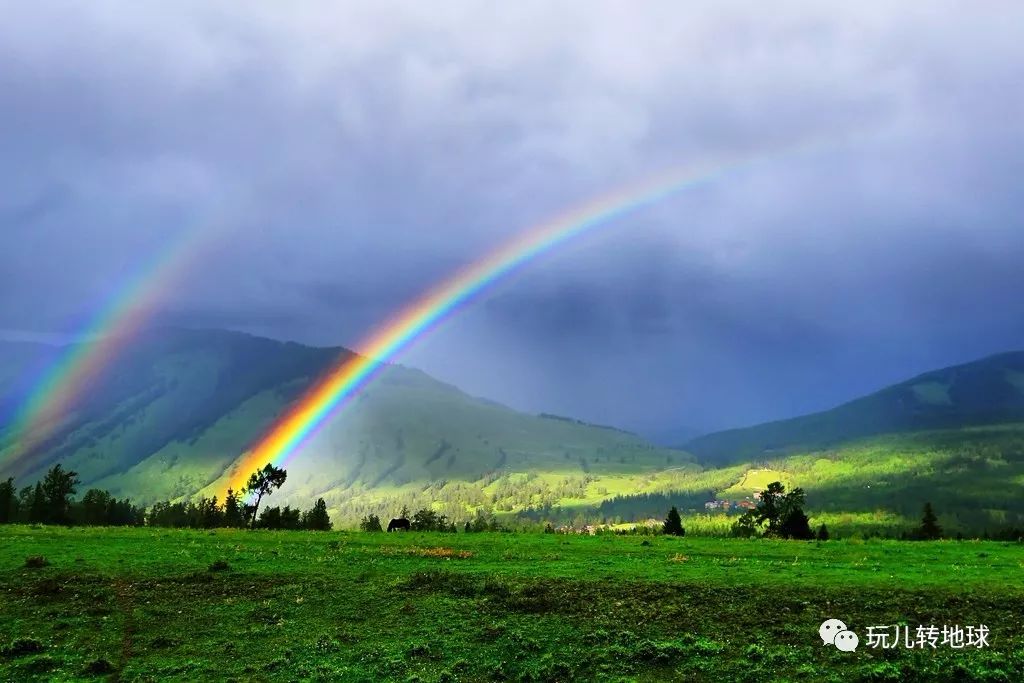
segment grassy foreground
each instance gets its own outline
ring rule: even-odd
[[[1024,680],[1024,544],[986,542],[831,541],[826,543],[694,538],[481,534],[446,535],[0,527],[0,680],[96,680],[342,680],[346,681],[611,680]],[[985,649],[882,650],[865,647],[867,625],[987,624],[991,646]],[[817,625],[834,616],[860,634],[861,647],[851,654],[821,645]],[[45,567],[26,567],[27,556],[45,556]]]

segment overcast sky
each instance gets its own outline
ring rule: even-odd
[[[470,391],[525,410],[554,412],[653,432],[733,426],[823,408],[921,371],[1024,346],[1024,5],[1018,2],[956,3],[764,3],[476,3],[435,2],[223,3],[3,2],[0,45],[0,327],[8,337],[71,335],[138,271],[184,243],[183,266],[153,310],[153,322],[243,330],[283,339],[352,347],[406,301],[519,232],[574,205],[660,171],[729,155],[769,154],[762,162],[607,225],[538,260],[435,332],[401,360]],[[786,153],[809,140],[819,141],[809,153]]]

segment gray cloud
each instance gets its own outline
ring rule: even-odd
[[[191,231],[212,233],[212,245],[154,312],[154,321],[239,328],[283,338],[352,345],[416,293],[525,228],[588,198],[665,168],[824,140],[812,154],[781,154],[618,221],[533,263],[405,356],[405,360],[475,392],[523,407],[648,428],[674,425],[721,426],[815,409],[931,366],[1023,345],[1020,263],[1024,246],[1017,185],[1024,157],[1021,8],[1017,3],[830,6],[785,2],[768,12],[758,3],[653,3],[641,10],[618,3],[515,3],[511,5],[376,3],[233,4],[208,1],[161,6],[119,2],[12,5],[0,27],[0,275],[0,328],[43,334],[65,334],[95,311],[138,267]]]

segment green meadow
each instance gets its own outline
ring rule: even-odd
[[[943,680],[1020,681],[1024,673],[1024,544],[987,541],[903,542],[877,539],[804,542],[693,537],[485,533],[473,534],[217,531],[0,526],[0,680],[314,680],[381,681]],[[867,626],[892,625],[987,625],[990,633],[986,648],[875,649],[865,644]],[[816,631],[825,618],[840,618],[862,638],[855,653],[823,645]]]

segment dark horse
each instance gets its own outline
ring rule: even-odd
[[[388,532],[397,531],[410,531],[410,521],[405,518],[399,518],[397,519],[392,519],[389,523],[387,529]]]

